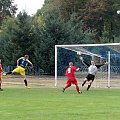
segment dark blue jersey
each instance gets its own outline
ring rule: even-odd
[[[28,67],[26,66],[31,66],[32,64],[29,60],[24,57],[22,57],[18,59],[18,65],[24,68]]]

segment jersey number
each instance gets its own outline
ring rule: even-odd
[[[71,68],[68,68],[68,74],[72,73],[71,72]]]

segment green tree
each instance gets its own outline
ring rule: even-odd
[[[81,26],[82,28],[82,23],[78,15],[74,13],[75,14],[71,15],[70,19],[68,22],[64,22],[60,14],[60,11],[57,9],[52,12],[46,15],[47,16],[43,15],[44,17],[44,21],[45,25],[43,26],[40,25],[40,22],[36,24],[34,24],[34,37],[35,35],[34,39],[36,40],[34,53],[35,55],[36,60],[39,66],[47,73],[54,74],[54,51],[55,53],[54,49],[55,45],[60,44],[76,44],[85,43],[85,39],[87,43],[93,42],[92,39],[93,35],[90,35],[90,32],[89,34],[84,32],[84,34],[82,31]]]
[[[104,28],[103,33],[106,33],[102,35],[104,36],[102,37],[106,37],[109,43],[110,42],[116,42],[116,40],[120,35],[120,28],[119,30],[120,26],[120,15],[117,14],[117,10],[119,10],[120,8],[120,1],[118,0],[113,0],[115,1],[111,0],[108,0],[107,3],[107,5],[106,9],[107,9],[105,14],[104,21]]]
[[[0,25],[1,25],[3,20],[8,16],[11,16],[15,14],[17,9],[16,5],[13,5],[14,1],[15,0],[0,0]]]
[[[34,40],[33,42],[32,27],[32,20],[30,16],[28,16],[26,12],[22,12],[24,13],[19,13],[17,17],[18,18],[12,17],[8,17],[3,23],[1,28],[2,32],[1,35],[1,39],[3,42],[4,47],[3,51],[2,55],[3,53],[5,64],[8,65],[8,64],[12,65],[16,64],[16,60],[17,58],[26,54],[29,54],[31,57],[33,54],[33,46]]]
[[[35,35],[34,39],[36,40],[35,47],[35,54],[34,52],[36,60],[39,66],[41,66],[41,67],[46,73],[50,73],[53,74],[54,72],[54,46],[57,44],[63,44],[63,43],[68,35],[66,35],[67,33],[65,30],[65,28],[64,23],[60,17],[59,12],[59,11],[55,10],[57,11],[55,11],[50,14],[46,16],[45,17],[44,19],[45,25],[43,26],[36,24],[38,25],[34,25],[35,29]]]
[[[16,44],[12,42],[13,40],[14,39],[15,39],[14,31],[18,29],[15,18],[13,17],[7,17],[6,20],[5,19],[1,27],[0,41],[2,45],[1,47],[1,51],[2,55],[1,53],[3,63],[7,65],[14,65],[14,61],[16,58],[17,48]]]
[[[60,10],[60,14],[61,14],[63,20],[66,22],[70,20],[71,14],[75,13],[73,12],[77,13],[83,22],[83,24],[82,28],[84,32],[89,31],[95,34],[94,40],[96,43],[100,43],[104,41],[100,39],[106,34],[108,36],[106,36],[108,40],[104,42],[115,42],[116,37],[119,37],[120,30],[119,29],[120,25],[119,22],[119,17],[116,13],[117,10],[120,9],[120,1],[118,0],[81,0],[46,0],[45,3],[45,4],[42,9],[43,13],[50,13],[51,11],[56,9],[56,7]]]
[[[30,52],[32,52],[31,48],[34,41],[32,39],[32,19],[29,15],[28,16],[26,12],[20,13],[22,12],[20,12],[17,17],[17,23],[18,29],[19,30],[15,31],[16,40],[15,38],[13,42],[16,43],[16,44],[21,51],[22,54],[33,54]]]
[[[91,32],[93,31],[86,31],[84,32],[82,28],[83,26],[83,21],[82,23],[81,19],[77,13],[73,13],[70,17],[70,20],[64,24],[66,24],[67,31],[69,34],[68,41],[67,39],[67,44],[81,44],[85,43],[83,44],[88,43],[94,43],[95,42],[94,40],[95,34]]]

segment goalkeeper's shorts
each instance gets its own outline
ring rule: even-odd
[[[88,81],[92,80],[93,82],[95,78],[95,75],[89,74],[88,74],[86,78],[87,78]]]
[[[20,75],[25,76],[25,68],[24,68],[20,66],[19,66],[12,71],[13,73],[16,72],[14,73],[19,73]]]

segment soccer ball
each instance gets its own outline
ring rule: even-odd
[[[83,54],[79,51],[77,51],[77,54],[79,55]]]
[[[120,14],[120,10],[119,11],[118,9],[117,14]]]

